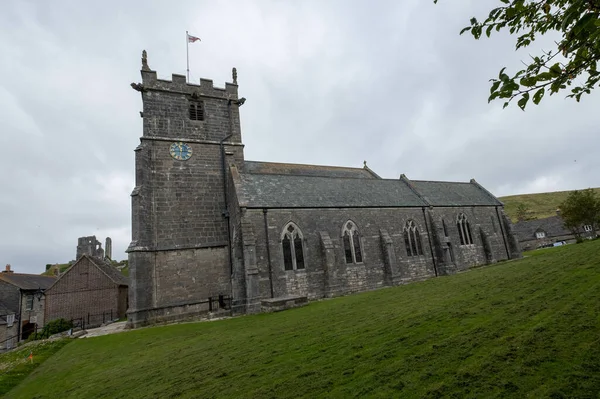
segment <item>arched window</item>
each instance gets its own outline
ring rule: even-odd
[[[281,235],[281,240],[283,253],[284,265],[284,270],[297,270],[305,268],[304,259],[303,237],[301,231],[294,223],[290,222],[285,227]]]
[[[344,246],[346,263],[350,264],[353,263],[362,263],[363,259],[359,233],[356,226],[351,220],[345,223],[343,230],[342,235]]]
[[[409,256],[419,256],[423,255],[423,252],[420,235],[417,226],[413,220],[408,220],[404,228],[404,237],[407,254]]]
[[[457,226],[459,234],[460,240],[460,245],[469,245],[473,244],[473,242],[471,234],[470,225],[465,214],[460,212],[457,219]]]

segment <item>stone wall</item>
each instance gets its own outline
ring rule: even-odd
[[[45,313],[46,299],[45,295],[40,296],[36,295],[36,290],[22,290],[21,301],[21,320],[20,320],[22,339],[26,339],[28,337],[27,330],[27,324],[37,325],[38,331],[42,329],[45,323]],[[33,298],[33,303],[31,309],[27,308],[28,297]]]
[[[317,298],[373,289],[385,286],[429,278],[437,275],[453,273],[478,265],[494,262],[508,258],[507,251],[499,217],[494,207],[432,208],[431,209],[411,208],[310,209],[268,209],[266,213],[267,233],[264,228],[265,216],[263,209],[247,209],[241,218],[252,227],[260,294],[261,298],[275,297],[302,295],[312,298]],[[301,270],[285,270],[281,240],[282,231],[289,221],[294,222],[303,232],[304,255],[306,268]],[[348,220],[354,221],[359,231],[364,262],[346,264],[342,235],[342,228]],[[408,256],[404,238],[404,226],[408,220],[413,220],[418,229],[423,251],[422,256]],[[456,222],[459,213],[464,213],[469,221],[473,245],[461,245]],[[453,252],[452,259],[444,259],[442,246],[451,245]],[[446,233],[443,228],[442,219],[446,225]]]
[[[4,281],[0,280],[0,301],[3,306],[16,313],[19,311],[20,292],[19,288],[15,286]]]
[[[475,266],[505,260],[509,258],[506,233],[502,227],[503,223],[500,213],[493,207],[437,207],[429,210],[432,225],[432,229],[436,234],[444,253],[438,257],[439,269],[440,274],[449,274]],[[473,245],[461,245],[457,221],[459,213],[465,214],[470,226]],[[490,253],[486,255],[486,246],[488,246]]]

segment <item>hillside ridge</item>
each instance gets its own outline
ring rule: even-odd
[[[562,191],[538,193],[526,194],[521,194],[498,197],[499,200],[505,204],[505,211],[513,223],[518,222],[517,213],[517,208],[521,203],[528,207],[530,211],[529,218],[540,219],[556,215],[557,207],[568,197],[569,193],[577,190],[569,190],[567,191]],[[599,195],[600,195],[600,188],[591,188]],[[579,191],[584,189],[579,189]]]

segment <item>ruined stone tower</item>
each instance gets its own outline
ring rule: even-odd
[[[76,259],[79,259],[82,255],[87,255],[101,259],[105,258],[104,257],[104,251],[100,242],[96,238],[96,236],[88,236],[84,237],[79,237],[76,252]]]
[[[192,315],[202,310],[200,303],[208,298],[231,293],[231,266],[228,224],[226,181],[228,164],[243,166],[243,150],[238,109],[245,99],[238,99],[238,88],[234,70],[234,83],[226,83],[224,88],[213,87],[213,80],[201,79],[199,84],[185,82],[187,77],[173,74],[171,81],[158,79],[156,72],[148,68],[145,50],[142,59],[142,82],[131,86],[141,93],[143,108],[143,134],[140,145],[135,149],[135,187],[132,193],[132,241],[128,249],[131,283],[129,289],[129,321],[134,326],[157,321],[180,318],[185,314]]]

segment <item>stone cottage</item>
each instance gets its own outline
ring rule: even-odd
[[[13,345],[19,341],[27,339],[30,335],[43,327],[45,322],[44,314],[46,302],[44,292],[53,284],[56,279],[55,277],[28,274],[14,273],[9,264],[5,269],[0,275],[0,299],[2,318],[6,324],[0,324],[0,341],[7,341],[8,345]],[[17,335],[16,342],[14,339],[8,343],[8,339]]]
[[[128,249],[131,281],[129,321],[132,326],[193,316],[209,310],[210,299],[219,296],[230,298],[233,312],[258,312],[279,304],[290,305],[307,300],[339,295],[446,275],[478,265],[520,257],[520,250],[500,201],[474,180],[465,182],[416,181],[402,175],[397,179],[383,179],[365,165],[359,168],[247,161],[245,157],[240,124],[240,108],[247,99],[238,97],[237,71],[233,70],[233,81],[222,88],[214,87],[212,80],[200,79],[199,84],[187,83],[185,76],[173,75],[171,80],[162,80],[150,69],[144,52],[142,60],[142,83],[131,84],[141,94],[143,134],[135,151],[135,187],[132,193],[132,241]]]
[[[15,321],[16,319],[16,311],[12,309],[7,308],[3,303],[0,303],[0,353],[4,352],[15,347],[19,341],[19,334],[18,329],[19,323]]]
[[[568,229],[564,226],[564,221],[558,213],[557,215],[545,218],[517,222],[514,226],[514,230],[523,251],[552,246],[556,243],[572,243],[576,241],[576,238],[572,231]],[[594,238],[598,235],[591,225],[582,225],[579,229],[581,237],[585,239]]]
[[[124,317],[128,306],[128,279],[115,268],[104,260],[87,255],[83,255],[46,290],[46,320],[51,321],[60,318],[78,320],[88,327],[98,326],[105,322]]]

